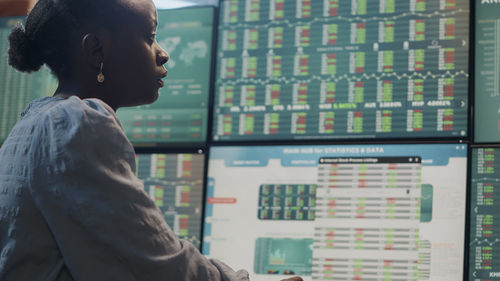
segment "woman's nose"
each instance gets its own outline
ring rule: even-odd
[[[166,51],[162,49],[159,53],[157,57],[157,62],[159,66],[161,66],[167,63],[169,59],[169,55]]]

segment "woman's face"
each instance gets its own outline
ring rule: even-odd
[[[106,92],[111,93],[109,103],[116,108],[126,106],[132,106],[153,103],[158,97],[158,91],[165,84],[161,79],[166,77],[167,71],[163,66],[169,59],[168,54],[160,47],[156,41],[157,14],[155,6],[151,0],[141,0],[125,1],[125,5],[131,9],[130,16],[120,22],[123,22],[122,30],[111,34],[109,43],[105,47],[110,48],[105,53],[103,64],[103,72],[105,76],[105,80],[102,86],[106,87]]]

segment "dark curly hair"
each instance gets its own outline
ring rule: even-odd
[[[117,28],[116,14],[123,6],[119,4],[119,0],[39,0],[29,14],[26,20],[25,27],[20,24],[14,27],[9,37],[9,64],[16,69],[23,72],[31,72],[39,70],[43,64],[47,64],[52,71],[59,77],[69,74],[71,62],[70,49],[72,36],[85,24],[90,22],[98,24],[111,29]]]

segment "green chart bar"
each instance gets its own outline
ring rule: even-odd
[[[424,90],[424,80],[422,79],[417,79],[409,82],[413,84],[413,101],[423,101],[424,95],[423,96]]]
[[[364,23],[357,23],[356,25],[355,23],[356,32],[356,36],[355,40],[351,40],[356,44],[365,44],[366,42],[366,24]]]
[[[320,115],[320,119],[322,123],[321,130],[320,128],[320,133],[326,133],[324,134],[334,133],[335,115],[335,113],[333,112],[322,112]]]
[[[233,119],[232,115],[225,115],[223,118],[223,130],[224,135],[231,135],[232,133],[232,125]]]
[[[235,76],[236,59],[234,58],[228,58],[223,61],[223,66],[222,64],[223,70],[223,77],[228,78],[234,78]]]
[[[363,131],[363,113],[358,111],[359,112],[354,112],[353,130],[354,133],[362,133]]]
[[[392,51],[384,51],[383,54],[383,72],[393,72],[394,70],[394,52]]]
[[[337,60],[336,55],[331,53],[332,54],[323,54],[323,57],[322,62],[326,63],[326,67],[323,67],[323,69],[322,74],[333,75],[335,75],[337,71]]]
[[[281,103],[280,99],[281,85],[279,84],[271,84],[273,85],[268,85],[266,88],[266,105],[280,105]]]
[[[257,29],[248,29],[246,30],[245,31],[245,36],[247,39],[245,43],[245,49],[257,49],[259,45],[258,40],[259,35]]]
[[[324,14],[322,14],[326,17],[331,16],[336,16],[338,15],[339,1],[339,0],[328,0],[326,8],[324,10]]]
[[[242,115],[244,121],[244,126],[240,126],[240,128],[244,128],[243,134],[248,135],[254,134],[255,124],[254,114],[247,114],[246,115]]]
[[[280,114],[278,113],[273,113],[269,114],[266,114],[265,119],[266,119],[265,134],[269,134],[271,135],[280,133],[279,132],[280,118]]]
[[[310,29],[311,27],[307,25],[303,26],[301,26],[297,27],[297,33],[300,35],[297,37],[298,43],[297,45],[301,47],[309,47],[311,42],[310,41]]]
[[[244,105],[249,106],[253,106],[255,105],[256,93],[256,86],[252,85],[248,85],[243,87],[242,100],[246,101],[245,102]]]
[[[394,13],[395,11],[395,0],[381,0],[381,2],[383,2],[385,7],[383,9],[385,13]]]
[[[284,8],[285,0],[271,0],[271,19],[275,19],[275,20],[284,18]]]
[[[415,10],[418,12],[422,12],[426,11],[426,0],[412,0],[412,3],[415,3]]]
[[[395,22],[393,21],[386,21],[384,25],[384,31],[383,42],[390,43],[390,42],[394,42],[395,38]]]
[[[234,23],[238,21],[238,4],[239,0],[230,0],[226,2],[225,1],[226,6],[227,6],[225,10],[226,11],[224,19],[225,19],[225,22],[230,23]]]
[[[274,56],[268,56],[268,60],[267,67],[268,67],[267,71],[268,75],[267,76],[277,77],[281,77],[282,75],[282,63],[283,57],[281,56],[276,56],[278,55]]]
[[[295,71],[295,74],[299,76],[305,76],[309,75],[309,55],[299,55],[295,57],[295,63],[294,67]]]
[[[391,81],[378,81],[383,85],[382,88],[382,102],[392,102],[393,100],[393,82]]]
[[[227,35],[226,48],[228,50],[236,50],[237,32],[235,31],[227,31]]]
[[[414,110],[413,113],[413,131],[421,131],[423,127],[423,112],[420,110]]]
[[[246,3],[246,7],[245,12],[246,10],[245,16],[245,20],[250,22],[259,21],[260,19],[260,0],[251,0],[244,3]]]
[[[270,44],[269,48],[276,49],[282,48],[283,46],[283,40],[284,28],[282,27],[273,27],[275,28],[270,28],[269,31],[271,35],[270,38],[272,38],[272,40],[270,40]]]
[[[352,11],[353,15],[366,15],[367,13],[367,0],[352,0]]]
[[[324,26],[323,45],[334,45],[337,43],[338,37],[338,24],[329,24]]]
[[[333,104],[335,102],[336,90],[336,83],[334,82],[327,82],[323,84],[324,89],[322,89],[322,93],[326,93],[324,95],[324,98],[321,99],[321,103]]]
[[[382,112],[382,126],[381,131],[384,132],[390,132],[392,129],[392,111],[390,110],[385,110],[383,111]]]
[[[243,76],[246,77],[251,78],[256,76],[257,75],[258,59],[257,57],[244,57],[243,60],[243,65],[244,67],[243,72]]]
[[[224,94],[224,98],[222,99],[223,105],[221,105],[225,107],[229,107],[233,106],[234,102],[234,86],[225,86],[223,90],[222,90]]]

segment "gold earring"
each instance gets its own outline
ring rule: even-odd
[[[97,80],[99,83],[103,83],[105,79],[103,72],[102,73],[103,67],[103,62],[101,62],[100,69],[100,70],[97,76]]]

